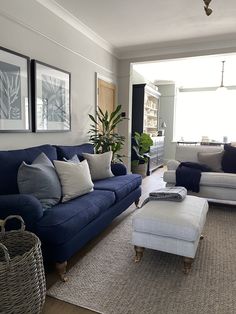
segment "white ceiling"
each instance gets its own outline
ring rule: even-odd
[[[130,47],[139,49],[144,47],[167,42],[194,39],[194,40],[207,39],[222,40],[228,36],[236,38],[236,0],[212,0],[210,6],[213,10],[212,16],[207,17],[203,8],[204,4],[202,0],[147,0],[143,1],[139,0],[54,0],[61,6],[81,21],[88,27],[105,40],[121,51]]]
[[[134,70],[136,71],[149,81],[154,82],[158,85],[167,84],[174,81],[179,87],[215,87],[220,86],[221,81],[222,61],[225,60],[224,77],[224,86],[236,86],[236,54],[228,54],[226,55],[219,55],[189,58],[145,63],[137,63],[133,65]]]

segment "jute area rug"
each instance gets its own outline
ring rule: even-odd
[[[207,220],[204,231],[205,239],[200,242],[191,273],[187,275],[182,274],[182,258],[178,256],[146,249],[142,261],[136,265],[133,261],[134,251],[131,242],[131,225],[133,213],[123,221],[109,234],[103,239],[68,272],[69,281],[65,283],[58,282],[48,290],[49,295],[64,301],[105,314],[159,314],[178,314],[202,313],[211,314],[236,314],[236,208],[211,207],[208,213]]]

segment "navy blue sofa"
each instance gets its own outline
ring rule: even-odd
[[[81,161],[83,152],[93,153],[93,145],[89,144],[75,146],[60,146],[44,145],[25,149],[8,151],[0,151],[0,220],[10,215],[14,214],[22,216],[26,224],[26,229],[33,232],[38,235],[42,243],[43,256],[46,262],[52,262],[57,263],[59,272],[62,275],[65,271],[66,261],[89,241],[102,231],[113,219],[129,207],[133,202],[137,202],[141,194],[141,176],[134,174],[126,174],[126,168],[121,164],[116,164],[112,165],[112,170],[114,177],[96,181],[94,183],[94,191],[87,194],[64,203],[60,203],[49,209],[43,211],[41,204],[34,196],[30,195],[19,194],[17,183],[17,175],[18,169],[23,160],[29,164],[43,151],[51,161],[57,159],[62,160],[65,156],[68,160],[76,153]]]

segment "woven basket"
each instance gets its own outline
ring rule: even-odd
[[[3,221],[2,228],[0,235],[0,313],[9,314],[35,314],[41,312],[45,301],[46,287],[44,269],[40,241],[36,235],[25,230],[25,225],[23,219],[19,216],[9,216]],[[5,222],[15,217],[21,221],[21,229],[12,231],[5,232]]]

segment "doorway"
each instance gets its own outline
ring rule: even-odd
[[[116,100],[116,86],[111,80],[98,76],[97,77],[97,107],[98,107],[104,112],[107,110],[109,114],[113,111],[114,111],[116,104],[115,106]]]

